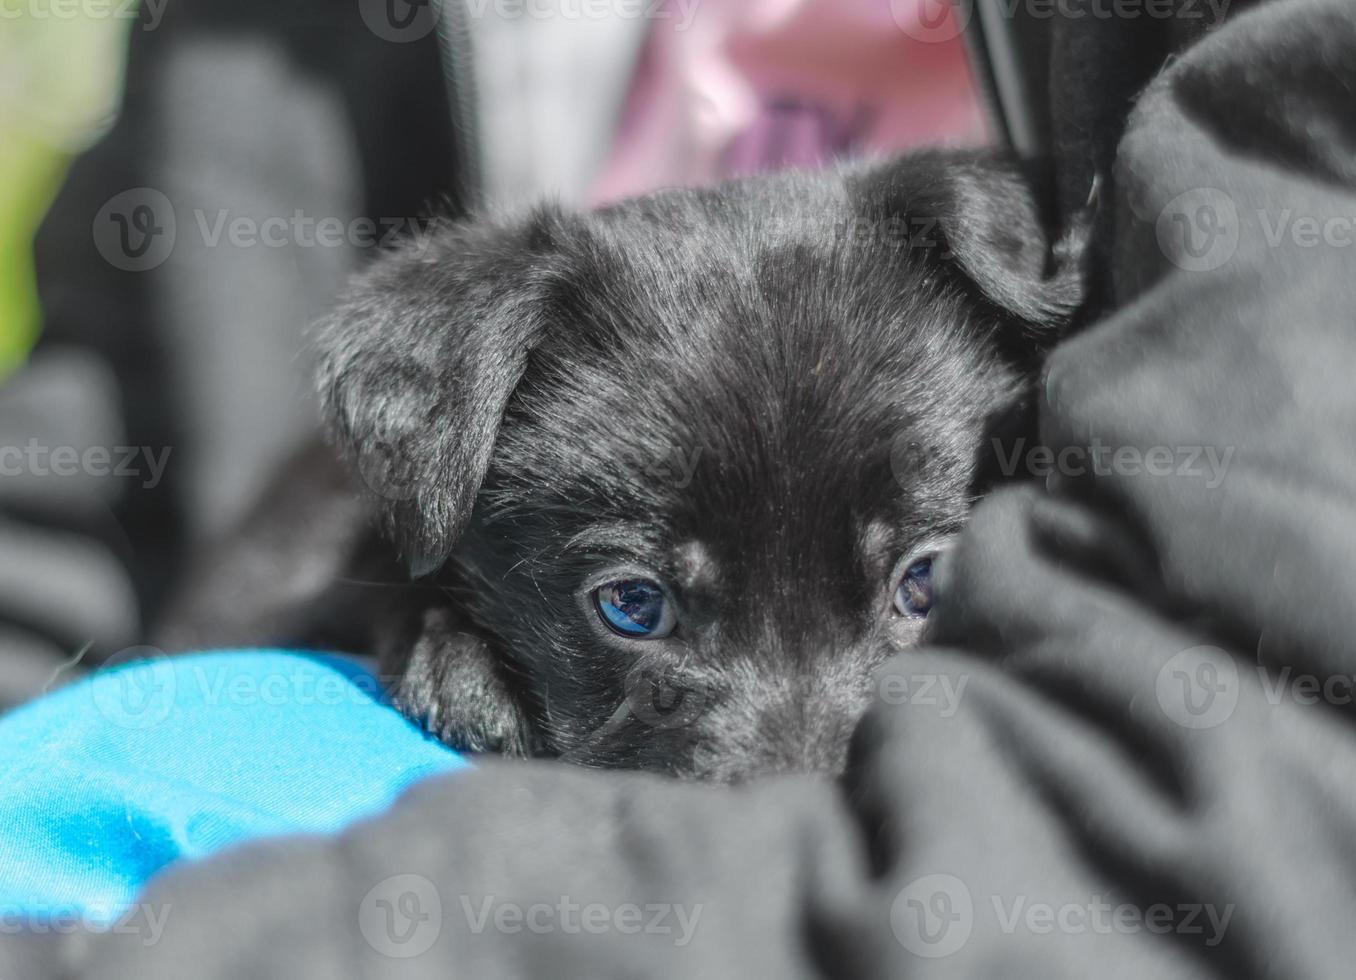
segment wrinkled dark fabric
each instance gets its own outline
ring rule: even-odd
[[[1166,447],[1180,467],[1194,446],[1229,459],[1223,478],[1111,466],[1001,491],[984,503],[945,573],[930,647],[895,662],[896,675],[966,683],[957,704],[879,703],[861,727],[843,787],[792,779],[727,789],[543,765],[486,764],[482,771],[418,787],[391,813],[335,839],[268,843],[156,880],[143,900],[169,912],[163,936],[150,945],[137,933],[24,942],[26,974],[118,977],[882,976],[1331,978],[1348,974],[1356,948],[1349,922],[1356,899],[1356,738],[1340,681],[1355,674],[1356,488],[1356,246],[1297,244],[1288,219],[1356,217],[1356,12],[1346,0],[1274,0],[1237,15],[1151,74],[1115,156],[1108,280],[1114,311],[1053,354],[1039,412],[1042,438],[1051,447]],[[483,905],[556,903],[566,896],[578,903],[675,903],[703,909],[686,946],[671,934],[474,928]],[[373,935],[373,909],[401,913],[424,930],[416,956]],[[955,950],[921,944],[910,926],[920,909],[961,929]],[[1050,927],[1022,910],[1087,908],[1101,903],[1119,910],[1106,929],[1067,913]],[[397,874],[421,875],[434,890],[403,906]],[[1167,907],[1169,929],[1133,928],[1133,911]],[[1168,54],[1168,30],[1152,32],[1165,47],[1138,62],[1156,67]],[[1211,226],[1226,237],[1186,237],[1177,213],[1199,232]],[[1304,674],[1330,691],[1312,704]]]

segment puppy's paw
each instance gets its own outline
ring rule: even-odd
[[[451,610],[444,608],[424,609],[417,619],[417,632],[404,650],[383,651],[383,663],[396,665],[401,677],[392,690],[392,700],[399,710],[449,746],[460,751],[518,756],[531,755],[533,740],[527,717],[487,642],[462,628]],[[412,634],[400,630],[407,642]]]

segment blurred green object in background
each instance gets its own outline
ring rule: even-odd
[[[33,277],[32,239],[71,158],[105,133],[120,104],[128,29],[136,28],[135,11],[120,9],[121,4],[55,4],[48,0],[0,0],[0,369],[1,378],[21,362],[39,331],[39,313]]]

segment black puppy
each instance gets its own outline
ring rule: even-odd
[[[367,488],[381,534],[403,559],[413,582],[381,591],[373,582],[397,580],[334,477],[323,478],[331,503],[305,499],[317,478],[284,480],[289,504],[267,506],[261,536],[332,560],[252,561],[284,579],[305,563],[310,583],[358,577],[387,598],[385,614],[272,583],[264,621],[291,641],[315,640],[314,627],[356,618],[371,626],[400,706],[454,746],[730,780],[769,770],[841,768],[849,733],[869,700],[873,668],[916,641],[932,600],[931,563],[962,523],[985,478],[984,458],[993,421],[1018,402],[1082,295],[1075,247],[1049,241],[1016,169],[988,155],[928,154],[816,175],[787,173],[700,190],[668,191],[581,215],[546,206],[518,220],[452,225],[377,261],[319,331],[322,396],[340,446]]]

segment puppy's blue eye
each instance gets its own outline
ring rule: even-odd
[[[673,630],[676,617],[662,587],[648,579],[629,579],[607,583],[597,588],[593,594],[594,603],[600,617],[613,631],[623,636],[640,639],[656,639],[669,635]]]
[[[932,578],[933,559],[929,557],[917,560],[910,564],[905,571],[896,590],[894,601],[895,609],[900,615],[911,618],[925,618],[933,605],[934,598]]]

